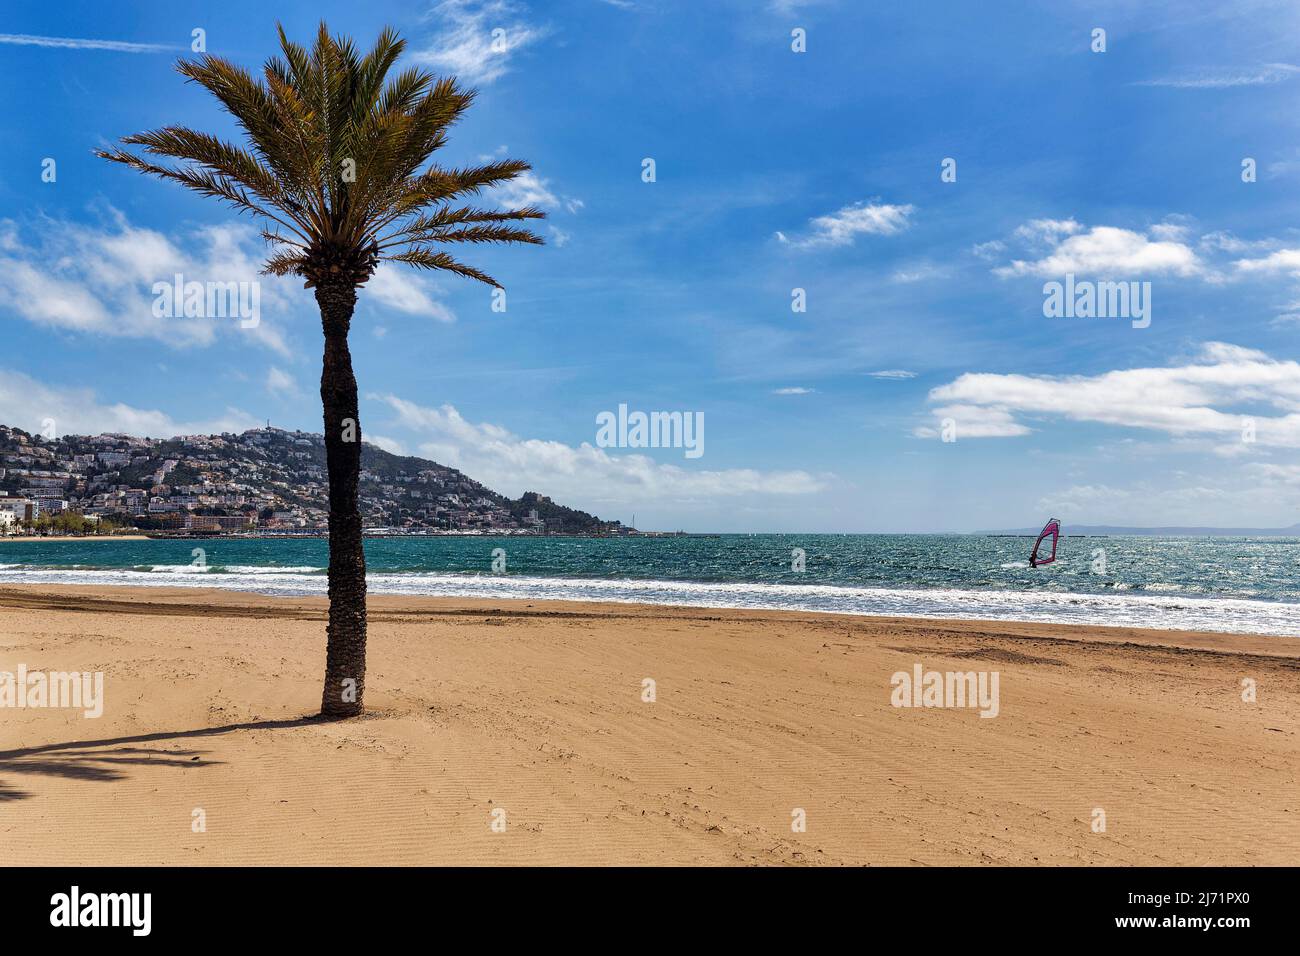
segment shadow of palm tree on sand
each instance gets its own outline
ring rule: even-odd
[[[305,726],[321,722],[318,717],[256,721],[182,731],[162,732],[112,738],[54,743],[0,752],[0,773],[41,775],[60,778],[97,782],[109,782],[125,778],[133,765],[164,766],[187,768],[217,765],[223,761],[205,759],[205,750],[157,748],[137,745],[215,736],[246,730],[271,730]],[[30,798],[32,793],[11,787],[0,779],[0,804]]]

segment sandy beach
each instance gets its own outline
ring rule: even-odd
[[[0,709],[0,852],[9,864],[427,864],[1201,865],[1300,864],[1300,638],[615,605],[372,597],[366,718],[340,723],[316,721],[324,654],[324,600],[263,597],[215,590],[29,586],[0,588],[0,670],[104,672],[104,714],[95,720],[69,709]],[[892,674],[924,670],[999,672],[1000,702],[995,719],[968,708],[892,707]],[[1255,681],[1257,700],[1242,701],[1245,678]]]

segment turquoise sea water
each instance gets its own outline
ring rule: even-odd
[[[1061,538],[1057,563],[1033,570],[1026,561],[1033,539],[958,535],[726,535],[714,537],[623,538],[503,537],[483,535],[369,539],[366,545],[371,590],[380,593],[539,599],[632,601],[700,606],[774,608],[873,614],[1050,621],[1300,635],[1300,538],[1173,538],[1127,537]],[[327,546],[323,539],[227,539],[0,543],[0,582],[226,587],[264,593],[324,593]],[[493,573],[493,550],[505,550],[505,574]],[[795,548],[804,550],[804,571],[793,570]],[[203,566],[196,565],[195,548],[203,548]]]

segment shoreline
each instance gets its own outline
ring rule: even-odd
[[[458,571],[390,572],[372,569],[367,576],[371,598],[390,597],[494,601],[568,601],[584,605],[598,604],[696,608],[714,611],[751,610],[925,621],[976,621],[1220,634],[1251,634],[1267,637],[1300,637],[1300,603],[1236,597],[1014,589],[996,590],[908,587],[860,587],[759,582],[704,582],[667,579],[552,577],[519,574],[497,575]],[[150,570],[146,567],[43,566],[0,568],[0,587],[99,587],[147,591],[160,588],[286,597],[324,596],[326,588],[326,567],[231,566],[215,561],[206,569],[183,563]]]
[[[1110,628],[633,605],[380,596],[371,599],[365,716],[339,723],[316,720],[324,660],[326,600],[174,588],[0,586],[0,668],[103,673],[103,717],[51,708],[0,709],[0,828],[11,856],[52,865],[512,865],[1292,865],[1300,860],[1300,815],[1295,806],[1300,728],[1300,639]],[[1000,674],[999,710],[992,720],[964,707],[900,707],[892,700],[892,679],[916,668]],[[1258,682],[1258,702],[1242,702],[1242,678]],[[1104,833],[1092,828],[1099,808],[1107,815]]]
[[[855,624],[925,628],[956,633],[989,633],[1036,640],[1077,641],[1300,659],[1300,636],[1183,629],[993,619],[864,614],[813,610],[718,607],[695,605],[561,599],[477,598],[369,593],[366,604],[372,615],[411,618],[482,614],[507,618],[638,619],[666,616],[710,622],[729,619],[771,623],[800,623],[817,627]],[[120,613],[178,615],[236,608],[246,613],[264,611],[267,619],[325,620],[329,600],[320,594],[273,594],[216,587],[143,585],[10,583],[0,583],[0,608],[41,608],[78,613],[108,611]]]
[[[93,535],[79,536],[73,535],[51,536],[0,536],[0,543],[49,543],[107,541],[140,541],[153,540],[149,536],[142,534],[138,535]]]

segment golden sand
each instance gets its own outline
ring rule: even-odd
[[[324,602],[207,590],[26,587],[0,588],[0,670],[103,671],[105,714],[94,720],[68,709],[0,709],[0,853],[8,864],[1297,864],[1300,858],[1300,639],[1097,628],[610,605],[373,597],[366,718],[336,723],[308,719],[318,707],[324,655]],[[999,672],[1000,707],[992,720],[969,708],[891,707],[891,677],[918,664],[928,670]],[[1255,681],[1257,700],[1242,700],[1246,678]]]

